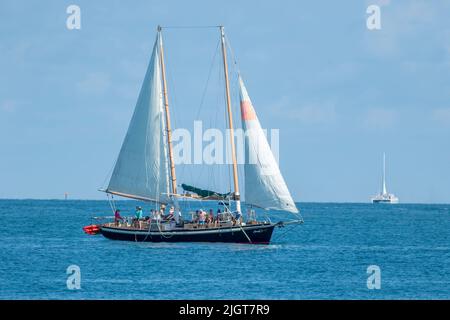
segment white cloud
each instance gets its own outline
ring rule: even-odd
[[[332,123],[336,121],[337,115],[334,105],[307,105],[291,110],[290,115],[295,119],[302,122],[312,124],[328,123]]]
[[[306,124],[328,124],[336,122],[337,118],[337,114],[336,109],[334,104],[329,102],[325,102],[313,103],[296,106],[294,104],[290,103],[288,98],[284,97],[276,104],[272,109],[277,116],[281,116],[282,118],[300,122]]]
[[[387,129],[393,127],[396,121],[397,115],[395,111],[390,109],[382,108],[369,108],[363,116],[361,124],[366,128],[374,130],[380,130]]]
[[[6,112],[14,112],[17,108],[18,104],[16,101],[12,100],[5,100],[0,103],[0,110]]]
[[[110,78],[107,74],[99,72],[92,72],[87,74],[85,78],[77,83],[77,87],[81,92],[89,94],[101,94],[107,91],[110,86]]]
[[[375,0],[365,2],[368,3],[381,5],[381,30],[373,31],[366,30],[364,42],[370,53],[383,57],[391,57],[396,55],[401,51],[404,46],[403,39],[408,39],[417,33],[418,25],[431,26],[436,18],[436,9],[427,1],[418,1],[390,3],[390,1]]]
[[[367,6],[371,5],[386,6],[390,4],[392,2],[389,0],[366,0],[366,4]]]
[[[450,108],[436,108],[438,109],[434,109],[432,113],[432,118],[437,122],[442,123],[440,124],[450,125]]]

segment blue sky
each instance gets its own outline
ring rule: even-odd
[[[63,198],[66,191],[71,198],[104,199],[96,189],[103,185],[117,155],[129,122],[151,52],[157,25],[224,25],[243,76],[263,127],[280,129],[280,166],[295,201],[348,201],[365,202],[379,190],[382,152],[388,153],[388,190],[399,196],[401,202],[431,202],[450,203],[450,51],[450,1],[187,1],[14,1],[2,0],[0,7],[0,198]],[[175,30],[164,31],[168,70],[175,125],[188,127],[197,113],[218,39],[217,29]],[[366,27],[366,7],[371,4],[381,5],[381,30],[369,31]],[[66,25],[66,7],[75,3],[81,7],[81,30],[67,30]],[[216,80],[211,80],[205,103],[212,106]]]

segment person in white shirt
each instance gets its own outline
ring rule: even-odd
[[[180,210],[178,208],[178,210],[174,217],[177,224],[179,224],[182,219],[182,215]]]
[[[152,217],[153,219],[158,221],[161,220],[161,215],[159,210],[154,210],[153,213],[153,217]]]

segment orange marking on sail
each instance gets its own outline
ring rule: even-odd
[[[242,120],[255,120],[256,118],[256,114],[252,105],[249,101],[241,101],[241,116]]]

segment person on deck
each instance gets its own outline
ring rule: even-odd
[[[171,221],[170,220],[174,219],[174,216],[175,210],[173,206],[171,206],[169,212],[169,213],[165,218],[165,220]]]
[[[218,209],[217,211],[217,215],[216,222],[220,222],[222,219],[222,214],[221,209]]]
[[[136,221],[139,226],[140,229],[142,227],[142,223],[143,213],[142,208],[139,206],[136,207],[135,215]]]
[[[120,225],[119,224],[119,221],[124,221],[124,218],[120,216],[120,211],[118,208],[116,211],[115,209],[114,216],[114,221],[116,226]]]
[[[206,216],[206,212],[203,210],[201,210],[199,216],[199,225],[203,225],[202,226],[205,224]]]
[[[165,209],[166,207],[163,203],[160,208],[160,215],[161,219],[165,219]]]
[[[177,212],[174,217],[177,225],[178,225],[182,224],[183,220],[182,215],[180,209],[178,209]]]
[[[242,216],[240,212],[238,212],[240,211],[236,212],[235,219],[235,223],[233,224],[237,225],[240,225],[241,223],[241,216]]]
[[[154,219],[155,215],[155,213],[154,209],[151,209],[150,214],[150,218],[153,219]]]
[[[159,222],[161,219],[161,214],[159,210],[152,210],[153,212],[152,218],[157,221]]]
[[[196,210],[194,215],[193,217],[193,221],[194,223],[198,223],[199,221],[200,211],[198,210]]]

